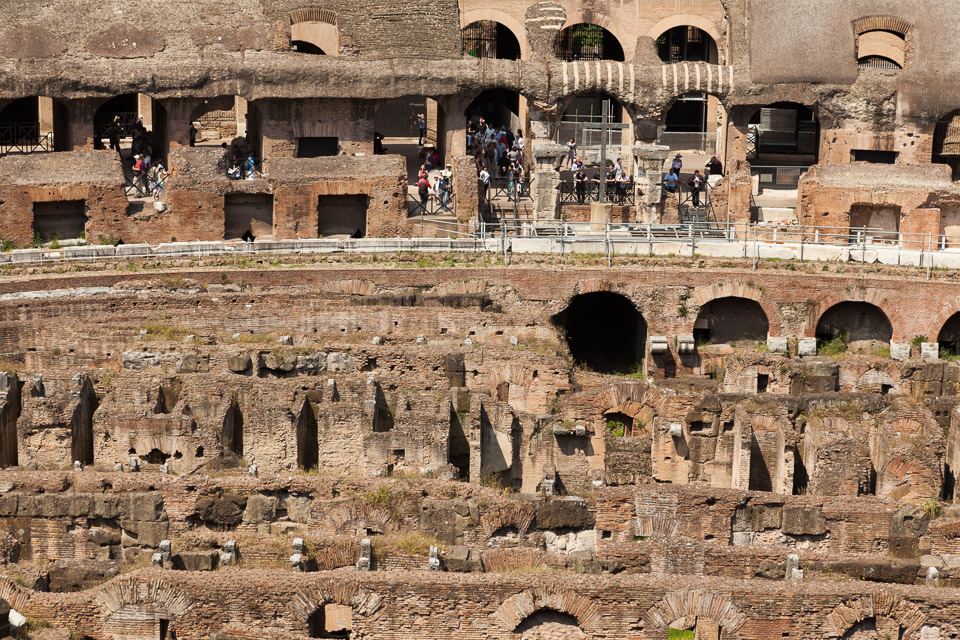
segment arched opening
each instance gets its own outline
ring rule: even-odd
[[[290,38],[291,42],[290,49],[299,53],[314,55],[328,55],[335,56],[339,54],[339,31],[336,13],[330,10],[315,8],[306,8],[293,11],[290,15],[291,27]]]
[[[905,67],[906,48],[905,35],[894,31],[878,29],[864,32],[857,36],[857,57],[859,69],[878,69],[899,70]]]
[[[725,297],[709,301],[702,306],[694,325],[694,337],[697,343],[732,343],[743,341],[754,343],[765,340],[769,332],[769,324],[767,316],[760,304],[755,300],[739,297]]]
[[[221,444],[225,450],[233,453],[239,458],[243,457],[243,416],[239,406],[236,402],[232,402],[226,412],[224,417],[221,435]]]
[[[502,127],[512,137],[517,130],[523,128],[520,112],[520,96],[518,92],[505,89],[491,89],[485,91],[472,101],[465,111],[466,118],[471,121],[481,118],[489,125],[495,129]]]
[[[472,22],[462,29],[463,55],[479,58],[516,60],[521,58],[521,48],[517,36],[507,27],[501,23],[489,20]]]
[[[718,131],[726,114],[722,104],[715,96],[702,92],[690,92],[679,97],[666,113],[659,132],[658,143],[669,147],[672,152],[684,152],[711,156],[717,152]],[[692,166],[699,163],[687,163]]]
[[[624,50],[618,39],[611,32],[596,24],[580,23],[565,28],[558,35],[555,46],[555,55],[560,59],[566,61],[586,60],[590,61],[595,60],[625,61]]]
[[[296,424],[297,454],[297,466],[302,470],[308,471],[316,469],[319,463],[318,432],[318,423],[311,403],[305,399],[301,408]]]
[[[291,49],[301,53],[316,55],[326,55],[324,51],[318,46],[310,42],[303,40],[291,40]]]
[[[670,624],[668,630],[668,636],[669,640],[697,640],[703,638],[726,638],[727,636],[722,631],[718,623],[709,618],[698,616],[687,616],[674,621]]]
[[[63,151],[69,149],[69,116],[66,106],[60,102],[47,97],[27,97],[12,101],[0,110],[0,155],[58,151]]]
[[[937,340],[941,353],[951,356],[960,355],[960,311],[951,316],[944,324],[939,332]]]
[[[655,41],[660,59],[667,64],[672,64],[680,62],[706,62],[712,64],[718,64],[719,58],[717,44],[709,34],[696,27],[684,25],[672,28],[660,35]]]
[[[522,621],[515,630],[515,634],[523,640],[583,640],[588,637],[581,629],[576,618],[569,614],[550,609],[545,609],[533,613]]]
[[[249,106],[244,98],[237,96],[219,96],[215,98],[204,99],[201,104],[193,109],[190,116],[190,122],[194,128],[191,138],[191,146],[220,146],[225,142],[230,146],[238,147],[247,145],[247,135]]]
[[[935,128],[933,143],[933,163],[948,164],[951,168],[953,181],[960,181],[960,108],[946,115],[939,120]]]
[[[889,345],[893,333],[891,324],[885,313],[878,307],[867,302],[845,301],[832,306],[822,314],[816,326],[815,334],[820,352],[828,355],[843,352],[849,349],[863,350],[880,348]]]
[[[646,322],[630,300],[616,293],[602,291],[577,295],[564,310],[550,319],[554,325],[563,331],[574,360],[594,371],[605,373],[625,373],[637,371],[641,364],[646,336]]]

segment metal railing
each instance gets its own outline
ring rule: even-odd
[[[771,189],[793,190],[798,188],[799,181],[803,174],[809,170],[809,166],[777,166],[751,165],[751,175],[760,177],[760,186],[760,190]]]
[[[862,227],[814,227],[796,224],[770,224],[718,222],[672,224],[571,222],[563,220],[533,220],[505,218],[493,223],[478,222],[477,232],[480,239],[493,238],[503,235],[521,237],[562,237],[572,242],[580,240],[594,242],[606,234],[611,243],[698,241],[718,243],[734,243],[754,245],[775,245],[797,249],[796,258],[804,259],[804,247],[827,246],[848,250],[851,256],[865,258],[866,251],[882,249],[899,251],[948,252],[960,256],[960,237],[925,233],[906,233],[885,229]]]
[[[144,198],[157,196],[158,198],[167,179],[153,180],[147,175],[125,174],[125,193],[128,198]]]
[[[52,152],[54,148],[54,140],[52,131],[41,135],[39,123],[12,123],[0,125],[0,155],[15,154],[26,154],[38,152]]]
[[[708,155],[712,155],[716,153],[717,141],[717,133],[691,132],[663,132],[656,143],[662,145],[669,147],[671,151],[686,151],[699,152]]]
[[[455,194],[451,193],[444,199],[432,193],[431,192],[424,201],[419,195],[415,196],[407,193],[406,204],[408,217],[415,217],[427,215],[455,215]]]
[[[568,250],[595,253],[602,249],[609,259],[619,253],[626,255],[696,255],[751,259],[755,268],[761,259],[871,262],[882,258],[883,263],[925,267],[929,279],[933,267],[949,267],[960,262],[960,237],[923,233],[902,233],[881,229],[735,223],[685,224],[603,223],[505,218],[494,223],[480,222],[473,226],[455,221],[421,218],[422,233],[432,229],[454,238],[399,238],[272,240],[249,242],[185,242],[154,245],[89,246],[25,249],[0,254],[0,263],[24,264],[75,261],[121,260],[156,257],[256,254],[290,255],[320,253],[442,251],[508,253],[563,253]],[[416,233],[416,220],[410,220],[412,235]]]
[[[525,177],[521,180],[512,188],[511,185],[511,179],[507,177],[499,177],[495,178],[490,178],[488,199],[502,198],[511,199],[513,196],[513,190],[516,189],[516,197],[521,200],[528,199],[532,199],[530,188],[530,182],[529,178]]]
[[[570,181],[562,181],[560,187],[560,205],[582,205],[594,202],[599,202],[600,190],[599,180],[594,177],[582,182]],[[631,180],[626,182],[609,181],[605,183],[605,202],[622,206],[634,206],[636,202],[635,182]]]

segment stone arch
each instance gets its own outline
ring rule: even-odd
[[[610,33],[616,40],[624,56],[624,62],[633,60],[635,52],[635,43],[631,42],[630,34],[624,30],[626,26],[625,22],[615,20],[605,14],[586,9],[566,13],[566,21],[558,32],[558,36],[566,30],[579,24],[588,24],[598,26]]]
[[[597,396],[596,405],[601,415],[606,417],[612,414],[622,414],[629,417],[634,422],[630,426],[631,432],[635,434],[638,426],[652,428],[654,419],[660,407],[662,397],[659,390],[644,383],[620,382],[610,387],[605,391]]]
[[[717,46],[719,59],[722,64],[726,59],[726,51],[723,45],[723,36],[719,28],[710,20],[704,17],[692,14],[677,14],[663,19],[651,27],[647,34],[654,41],[672,28],[684,26],[692,26],[702,30],[712,38]]]
[[[548,610],[570,615],[576,620],[581,629],[589,629],[600,617],[600,607],[598,603],[571,590],[553,590],[546,587],[539,587],[515,594],[502,603],[492,616],[503,629],[512,632],[526,619],[539,611]]]
[[[926,614],[915,604],[880,593],[876,593],[838,604],[826,618],[826,632],[829,637],[842,637],[852,626],[871,617],[882,616],[895,620],[901,627],[904,640],[911,640],[919,637],[919,630],[927,620]]]
[[[530,53],[526,30],[521,22],[512,15],[499,9],[480,7],[461,12],[461,30],[472,23],[480,21],[491,21],[498,22],[511,31],[519,43],[521,55],[521,60],[529,59]]]
[[[779,336],[781,331],[782,318],[778,309],[766,297],[763,290],[751,284],[740,282],[732,283],[718,283],[708,286],[696,288],[691,296],[692,300],[698,307],[702,307],[711,301],[723,298],[745,298],[757,302],[765,313],[769,326],[769,335],[775,337]]]
[[[151,606],[167,614],[173,619],[183,618],[194,606],[194,602],[180,589],[158,578],[146,580],[136,577],[129,579],[117,579],[107,584],[94,596],[104,617],[114,614],[127,606]]]
[[[642,361],[647,329],[646,321],[630,297],[613,291],[600,290],[578,294],[572,298],[563,310],[551,317],[551,324],[563,331],[572,356],[576,360],[599,372],[617,372],[635,368]]]
[[[296,10],[290,13],[291,29],[291,41],[306,42],[318,48],[327,56],[337,56],[339,52],[339,31],[336,13],[332,10],[316,8],[305,8]]]
[[[318,637],[312,628],[317,618],[317,613],[321,614],[321,620],[330,617],[331,609],[342,609],[349,608],[350,617],[357,615],[369,618],[374,617],[381,609],[383,598],[378,593],[364,589],[355,583],[346,583],[338,581],[335,588],[324,586],[309,587],[297,591],[288,606],[295,618],[308,628],[307,636]],[[346,629],[352,628],[352,622]],[[335,613],[342,615],[341,611]]]
[[[326,515],[326,519],[332,524],[337,533],[355,535],[360,531],[366,536],[369,531],[386,535],[392,533],[396,530],[397,524],[387,508],[373,506],[366,503],[362,503],[358,506],[346,504],[335,507]]]
[[[724,637],[735,637],[736,631],[746,622],[746,617],[728,598],[715,593],[698,590],[668,592],[661,601],[649,609],[643,618],[645,629],[650,629],[661,635],[665,634],[670,624],[685,617],[693,616],[711,619],[723,629]]]
[[[960,314],[960,297],[957,298],[945,300],[942,307],[932,318],[927,325],[926,333],[929,341],[936,341],[947,323],[956,315]]]
[[[816,301],[808,301],[808,312],[807,321],[803,337],[814,337],[817,324],[824,313],[834,306],[842,302],[866,302],[879,308],[889,320],[890,316],[885,309],[886,297],[881,291],[875,289],[854,287],[849,291],[845,291],[841,293],[827,296]],[[894,326],[893,339],[896,341],[899,337],[898,328]]]
[[[521,537],[529,530],[535,516],[534,507],[530,504],[513,502],[486,510],[481,514],[480,523],[487,537],[492,537],[496,531],[506,528],[514,528]]]

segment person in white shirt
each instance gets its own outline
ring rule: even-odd
[[[480,193],[481,201],[486,201],[488,197],[488,191],[489,187],[490,175],[485,165],[483,165],[479,173],[478,177],[480,185]]]

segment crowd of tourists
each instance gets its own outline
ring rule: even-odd
[[[115,115],[95,141],[95,148],[105,149],[102,137],[107,137],[110,149],[115,151],[120,159],[128,164],[133,175],[132,184],[143,196],[151,196],[156,200],[160,199],[167,174],[161,159],[155,156],[153,141],[144,124],[143,116],[139,116],[132,125],[124,126],[119,115]],[[121,139],[126,137],[132,138],[130,152],[125,159],[121,147]]]
[[[507,185],[508,199],[515,200],[527,173],[524,164],[525,141],[522,130],[518,129],[515,133],[503,126],[493,127],[482,117],[475,115],[468,121],[467,138],[468,153],[475,157],[477,177],[482,187],[481,198],[488,199],[491,179],[506,179]]]

